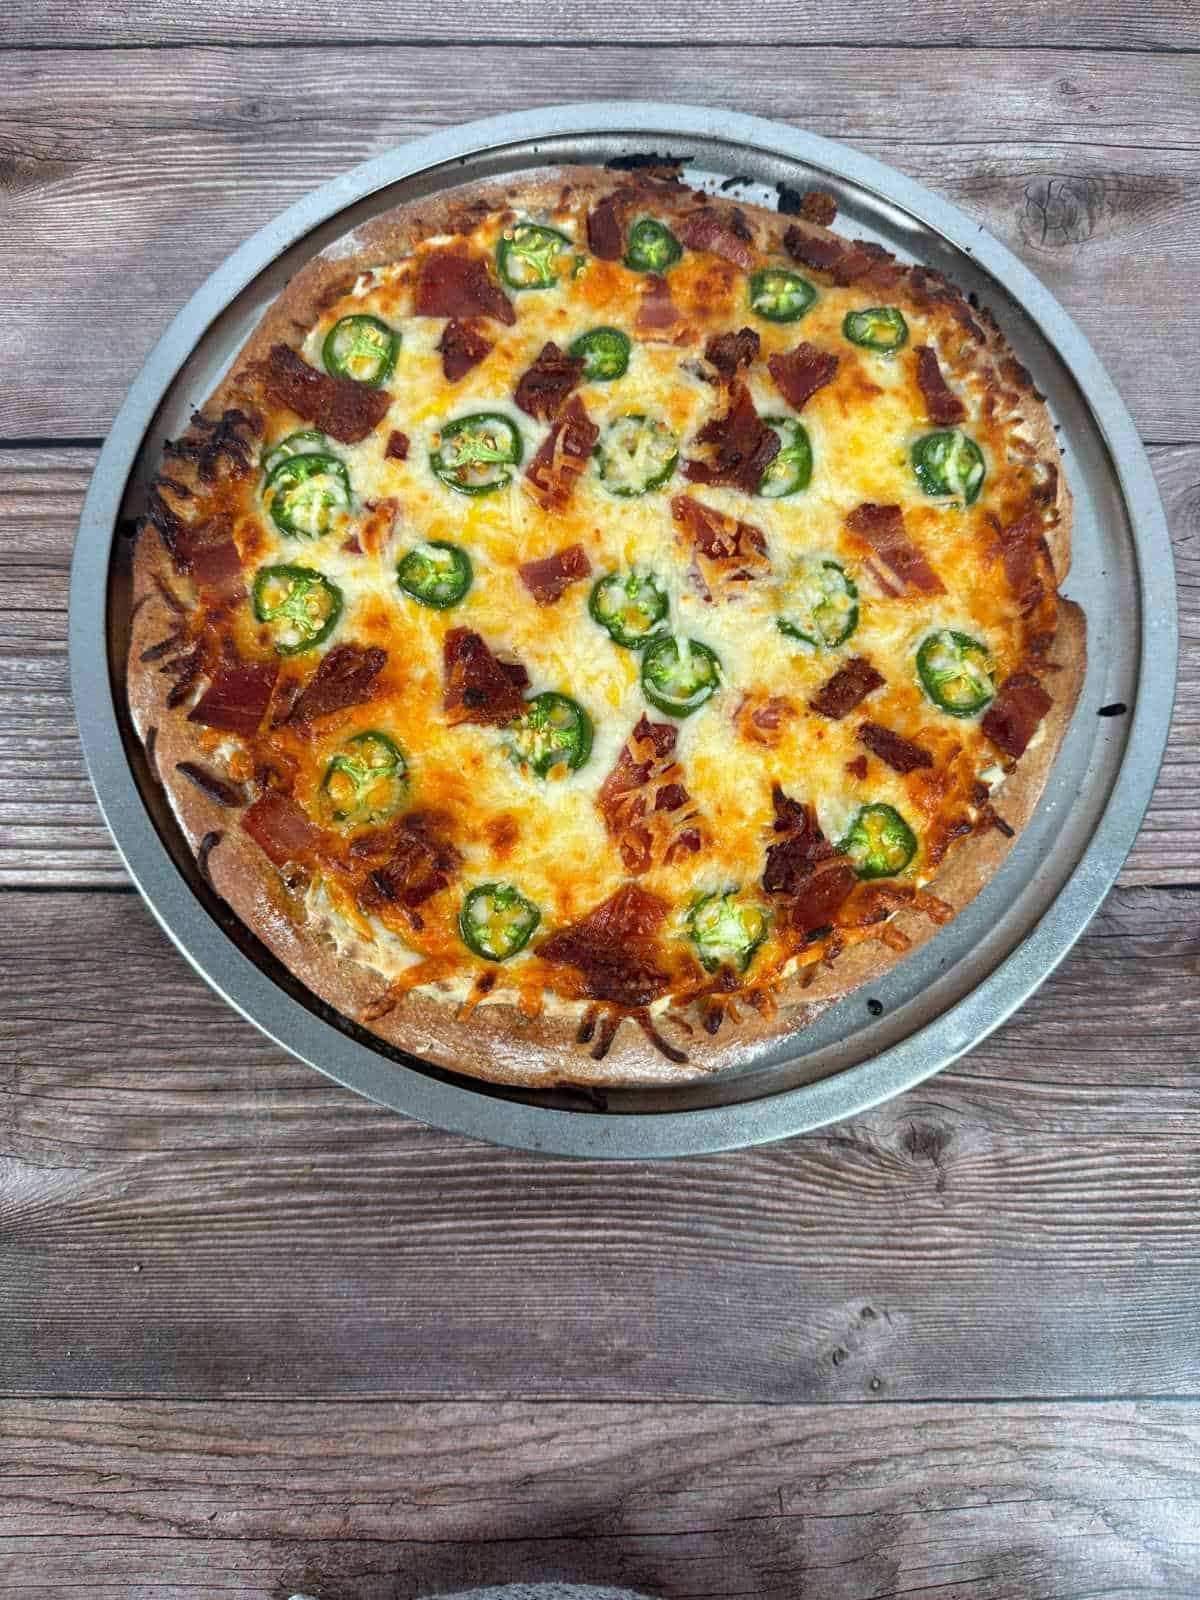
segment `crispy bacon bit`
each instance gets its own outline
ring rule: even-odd
[[[819,226],[829,227],[836,218],[838,208],[837,203],[833,196],[822,190],[814,189],[804,193],[798,214],[805,220]]]
[[[712,447],[710,461],[689,459],[683,468],[689,480],[697,483],[738,488],[749,495],[755,492],[764,473],[781,448],[780,436],[759,418],[748,389],[740,381],[730,388],[730,410],[722,416],[711,418],[696,434],[697,443]]]
[[[666,723],[651,724],[643,714],[599,790],[597,801],[608,832],[615,840],[627,871],[636,876],[648,870],[652,865],[698,849],[702,841],[696,811],[679,816],[691,799],[680,779],[681,769],[673,756],[678,730]]]
[[[194,526],[185,528],[179,543],[179,552],[194,581],[202,588],[217,596],[228,595],[239,585],[241,577],[241,559],[231,531],[232,521],[228,514],[222,513]]]
[[[392,430],[389,437],[385,453],[385,458],[403,461],[408,457],[410,442],[408,436],[400,430]]]
[[[944,586],[919,549],[907,535],[900,506],[864,503],[846,517],[846,527],[871,547],[900,583],[902,592],[912,588],[927,593],[944,593]]]
[[[231,808],[244,804],[245,796],[241,788],[230,783],[209,769],[193,762],[181,762],[176,764],[176,771],[212,799],[223,806]]]
[[[869,694],[884,684],[886,680],[865,657],[856,657],[851,659],[828,680],[808,704],[820,714],[833,720],[840,720]]]
[[[736,332],[728,332],[710,337],[705,346],[705,357],[718,371],[724,380],[729,381],[735,378],[740,367],[749,367],[759,354],[760,346],[759,334],[749,327],[744,327]]]
[[[296,700],[285,720],[303,728],[316,720],[370,699],[376,678],[387,661],[387,652],[379,647],[363,647],[353,643],[333,647],[322,659],[316,671]]]
[[[358,443],[376,428],[389,410],[390,396],[385,389],[372,389],[349,378],[333,377],[310,366],[297,351],[281,343],[272,346],[265,360],[256,368],[270,397],[333,438],[348,444]]]
[[[671,909],[666,901],[631,883],[624,885],[599,906],[579,920],[555,932],[537,947],[538,956],[551,963],[576,968],[582,976],[585,996],[631,1009],[649,1004],[669,989],[670,977],[658,967],[655,938]]]
[[[1024,615],[1029,615],[1054,587],[1055,579],[1052,560],[1045,537],[1041,514],[1036,510],[1030,510],[1008,526],[997,530],[1006,577],[1013,594],[1020,604]]]
[[[602,260],[618,260],[624,255],[626,246],[626,216],[624,199],[619,191],[608,196],[591,210],[587,225],[589,247],[593,255]]]
[[[871,271],[875,258],[861,245],[836,238],[812,233],[792,225],[784,235],[784,246],[792,258],[813,269],[830,274],[838,286],[850,285]]]
[[[444,375],[448,382],[457,382],[484,359],[493,347],[493,343],[485,337],[467,321],[454,318],[447,322],[440,340],[436,348],[441,355]]]
[[[859,726],[857,739],[895,771],[903,775],[924,767],[933,767],[933,758],[929,752],[915,743],[874,722],[866,721]]]
[[[282,866],[303,856],[317,842],[318,832],[300,805],[288,795],[270,790],[256,798],[240,819],[242,828],[259,846],[275,866]]]
[[[793,409],[799,412],[817,391],[831,382],[837,371],[839,358],[832,353],[820,351],[810,343],[803,342],[790,352],[771,355],[768,359],[768,368],[777,386]]]
[[[766,540],[760,529],[681,494],[672,498],[671,507],[674,520],[694,545],[700,564],[700,573],[708,591],[706,598],[711,599],[714,589],[728,598],[737,593],[746,583],[760,578],[769,572]]]
[[[250,662],[239,660],[225,660],[219,665],[206,690],[188,716],[189,721],[219,730],[249,737],[256,732],[269,704],[279,669],[277,660]]]
[[[704,207],[683,218],[677,229],[680,240],[691,249],[715,254],[747,272],[755,266],[757,258],[753,243],[753,236],[741,213],[734,208],[725,214],[712,207]]]
[[[858,780],[863,781],[867,777],[868,763],[865,755],[859,755],[845,763],[845,770]]]
[[[764,892],[781,900],[780,922],[799,940],[819,929],[824,929],[855,887],[857,877],[847,858],[841,857],[823,835],[813,807],[789,798],[776,783],[771,794],[775,812],[762,880]]]
[[[929,419],[939,425],[949,425],[964,421],[967,410],[960,398],[947,385],[935,352],[931,347],[922,345],[913,347],[916,358],[916,379],[925,401]]]
[[[387,861],[370,872],[359,893],[359,906],[369,913],[384,903],[396,905],[411,913],[434,895],[447,887],[461,864],[461,852],[441,834],[440,818],[428,813],[412,812],[370,837],[371,854],[386,853]],[[420,918],[409,918],[419,925]]]
[[[198,645],[188,653],[168,660],[159,669],[160,673],[174,678],[174,682],[166,698],[167,709],[177,709],[188,697],[205,667],[205,653],[202,645]]]
[[[525,476],[535,496],[547,511],[562,512],[570,502],[576,482],[586,468],[600,431],[590,419],[580,398],[574,395],[563,410],[532,460]]]
[[[741,736],[749,742],[772,748],[777,747],[782,737],[783,725],[794,717],[796,708],[789,699],[779,696],[764,697],[761,693],[746,695],[735,712],[735,723]]]
[[[568,394],[581,380],[584,368],[583,357],[569,355],[552,342],[546,342],[532,365],[521,377],[516,387],[514,398],[517,407],[535,419],[549,421],[558,416]]]
[[[224,410],[219,418],[211,418],[194,411],[187,430],[178,441],[167,441],[163,446],[164,456],[195,462],[198,477],[203,484],[213,483],[221,474],[222,460],[228,462],[228,474],[241,479],[253,474],[254,468],[251,440],[243,437],[243,431],[256,435],[261,433],[262,423],[257,414],[233,408]],[[170,485],[180,492],[182,486]]]
[[[642,285],[641,296],[636,316],[636,332],[650,337],[657,336],[670,339],[681,320],[681,314],[672,299],[668,279],[656,274],[647,274]]]
[[[592,569],[583,545],[576,543],[545,558],[523,563],[518,568],[518,574],[538,605],[545,606],[555,603],[571,584],[590,576]]]
[[[417,315],[461,319],[477,316],[489,317],[508,325],[516,323],[516,313],[509,298],[491,277],[485,262],[458,249],[430,252],[421,260],[414,292],[414,310]]]
[[[1015,759],[1024,753],[1038,726],[1052,705],[1051,698],[1031,673],[1020,672],[1009,677],[1000,687],[994,700],[982,719],[982,731],[1005,754]]]
[[[499,662],[479,633],[460,627],[449,630],[444,641],[444,662],[445,676],[444,707],[448,723],[452,726],[467,723],[503,725],[521,714],[524,704],[521,691],[528,686],[529,678],[523,667]]]

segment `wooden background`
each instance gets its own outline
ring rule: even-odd
[[[606,0],[492,0],[438,8],[403,0],[7,1],[0,19],[0,1087],[0,1595],[150,1600],[232,1596],[392,1600],[473,1583],[552,1577],[618,1582],[670,1597],[999,1600],[1200,1594],[1200,412],[1194,320],[1200,273],[1200,18],[1190,0],[1074,5],[1012,0],[974,11],[953,0],[628,7]],[[285,1058],[192,977],[128,885],[90,797],[69,714],[65,599],[74,523],[98,446],[128,384],[170,317],[219,261],[266,217],[348,166],[440,125],[523,106],[606,96],[697,100],[788,120],[878,155],[951,197],[1023,256],[1073,313],[1110,367],[1146,438],[1175,539],[1184,641],[1180,696],[1162,783],[1119,885],[1071,958],[1014,1020],[947,1074],[855,1121],[757,1152],[620,1168],[505,1152],[425,1129],[362,1102]]]

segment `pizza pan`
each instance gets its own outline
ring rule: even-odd
[[[542,109],[478,122],[414,141],[325,184],[268,224],[226,260],[171,324],[129,392],[103,450],[84,506],[72,575],[70,630],[73,690],[83,746],[99,802],[129,870],[164,929],[212,986],[272,1039],[343,1085],[426,1122],[499,1143],[560,1153],[627,1158],[697,1153],[775,1140],[856,1113],[917,1083],[974,1046],[1019,1006],[1071,948],[1118,875],[1150,798],[1166,741],[1175,687],[1177,625],[1171,549],[1155,485],[1131,419],[1091,348],[1055,300],[1014,256],[959,210],[893,169],[837,143],[751,116],[670,103],[592,103]],[[771,207],[783,186],[827,189],[839,202],[839,226],[946,273],[991,308],[1050,403],[1076,499],[1072,570],[1064,589],[1087,613],[1090,661],[1077,709],[1038,809],[997,875],[955,920],[869,989],[849,995],[804,1032],[768,1043],[739,1070],[676,1088],[532,1091],[483,1084],[390,1049],[309,995],[207,889],[149,771],[125,712],[122,685],[129,624],[129,541],[120,534],[138,514],[164,438],[180,432],[287,279],[307,257],[381,210],[467,182],[561,162],[598,164],[648,153],[682,158],[689,181]]]

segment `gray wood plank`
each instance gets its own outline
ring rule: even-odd
[[[112,886],[128,881],[90,794],[70,710],[66,637],[67,575],[78,512],[94,460],[93,450],[0,450],[0,573],[6,586],[6,605],[0,609],[0,886]],[[1171,447],[1152,450],[1152,459],[1175,539],[1183,634],[1180,688],[1170,746],[1151,809],[1121,878],[1124,885],[1200,882],[1200,817],[1195,798],[1200,789],[1200,447]]]
[[[200,282],[247,234],[314,185],[419,133],[475,116],[578,96],[686,99],[750,109],[845,140],[893,163],[951,197],[1025,258],[1075,315],[1113,372],[1147,438],[1162,442],[1200,440],[1200,416],[1188,342],[1177,337],[1179,304],[1200,271],[1200,224],[1193,198],[1200,123],[1194,56],[1019,48],[990,50],[969,63],[957,48],[910,51],[901,71],[890,52],[836,46],[721,49],[506,45],[461,51],[391,46],[27,52],[0,86],[0,350],[8,379],[0,392],[0,437],[88,437],[104,432],[157,335]],[[78,327],[95,331],[62,360],[62,307]]]
[[[1116,892],[1065,965],[1011,1022],[947,1074],[852,1121],[770,1148],[680,1162],[610,1166],[497,1150],[427,1129],[361,1101],[284,1056],[206,990],[133,896],[4,894],[0,954],[9,999],[0,1018],[0,1392],[38,1394],[774,1401],[1200,1394],[1195,1308],[1200,1285],[1200,1010],[1198,898],[1181,890]]]
[[[500,1404],[488,1410],[453,1405],[56,1403],[10,1405],[0,1483],[0,1595],[44,1599],[85,1594],[88,1600],[199,1600],[227,1592],[244,1600],[278,1600],[297,1591],[331,1600],[383,1600],[492,1583],[553,1579],[627,1585],[652,1595],[769,1600],[906,1600],[936,1592],[982,1600],[1194,1593],[1200,1582],[1199,1406],[1179,1403],[817,1407]]]

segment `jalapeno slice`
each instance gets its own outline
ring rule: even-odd
[[[874,879],[896,875],[904,870],[916,854],[917,840],[911,827],[893,806],[882,803],[863,805],[838,846],[839,852],[849,857],[858,876],[864,879]]]
[[[756,494],[766,498],[784,498],[805,489],[811,480],[813,459],[810,439],[805,427],[796,419],[780,416],[768,416],[761,420],[775,431],[781,442],[781,448],[760,479]]]
[[[618,418],[610,425],[595,451],[599,476],[609,494],[623,498],[638,497],[663,486],[674,473],[678,458],[678,437],[663,421],[640,414],[628,414]]]
[[[682,258],[683,248],[673,232],[662,222],[649,218],[644,218],[636,222],[629,233],[624,263],[627,268],[639,272],[664,273]]]
[[[439,430],[437,446],[430,454],[430,466],[437,477],[455,492],[471,496],[479,496],[505,487],[512,479],[511,468],[521,462],[523,451],[521,435],[511,419],[499,413],[476,413],[452,421]]]
[[[630,650],[640,650],[666,629],[669,604],[667,593],[652,574],[635,570],[626,573],[612,572],[600,578],[593,587],[589,601],[589,612],[593,619],[608,632],[614,643]]]
[[[527,701],[524,713],[507,727],[506,746],[510,757],[519,767],[528,769],[539,777],[547,777],[556,767],[565,766],[568,771],[578,770],[587,760],[592,749],[593,727],[590,716],[578,702],[558,692],[546,691]]]
[[[944,430],[924,436],[912,447],[911,460],[918,482],[926,494],[932,496],[952,496],[970,506],[977,499],[985,477],[985,465],[982,453],[976,442],[959,430]]]
[[[860,347],[879,352],[893,352],[904,346],[908,338],[908,325],[901,311],[894,307],[874,307],[848,313],[843,320],[843,333],[847,340]]]
[[[448,609],[459,604],[465,597],[473,582],[473,567],[467,552],[459,546],[445,541],[429,541],[416,546],[406,554],[397,566],[397,581],[400,588],[420,604],[437,609]]]
[[[333,822],[354,827],[381,823],[395,815],[404,801],[408,784],[407,765],[402,751],[388,735],[376,730],[369,730],[348,738],[328,764],[322,784],[322,798],[325,809]]]
[[[314,569],[296,565],[275,565],[259,569],[253,584],[252,601],[255,618],[269,628],[276,653],[286,656],[306,652],[320,644],[330,635],[344,607],[342,590]]]
[[[694,944],[699,960],[707,972],[715,972],[724,967],[731,968],[739,974],[745,973],[768,932],[768,917],[763,908],[751,902],[739,900],[737,888],[702,896],[693,903],[687,918],[687,935]]]
[[[336,377],[349,378],[368,387],[377,388],[386,381],[394,369],[401,342],[400,334],[379,318],[371,314],[362,313],[343,317],[332,326],[323,343],[322,358],[327,372]]]
[[[583,333],[570,345],[569,354],[584,361],[583,375],[586,380],[594,382],[609,382],[623,376],[627,370],[632,341],[621,331],[611,327],[599,327]]]
[[[809,556],[796,562],[778,587],[779,610],[775,624],[780,632],[821,649],[832,649],[843,643],[854,633],[859,621],[858,591],[854,582],[836,560]]]
[[[260,459],[261,470],[268,475],[286,458],[303,454],[329,454],[329,442],[326,436],[317,430],[300,430],[289,435],[264,450]]]
[[[698,641],[665,634],[651,642],[643,655],[641,685],[644,696],[653,706],[677,718],[686,717],[701,707],[716,693],[721,683],[720,659],[710,648]]]
[[[938,708],[955,717],[971,717],[984,709],[996,695],[990,653],[981,641],[955,630],[943,629],[930,634],[922,641],[916,656],[917,675],[925,694]]]
[[[504,232],[497,246],[497,272],[507,288],[518,291],[546,289],[555,286],[571,264],[569,257],[574,248],[570,239],[558,230],[526,222],[516,224]]]
[[[509,959],[525,947],[541,919],[540,909],[510,884],[493,882],[475,886],[467,895],[458,915],[458,926],[463,942],[472,953],[487,960],[499,962]]]
[[[278,461],[268,475],[263,488],[263,500],[276,526],[290,536],[311,539],[323,536],[349,508],[351,500],[350,483],[345,465],[338,457],[325,453],[293,454]]]
[[[757,316],[774,323],[788,323],[799,320],[811,307],[817,299],[816,289],[810,282],[791,270],[777,267],[767,267],[753,273],[748,282],[747,296],[749,309]]]

